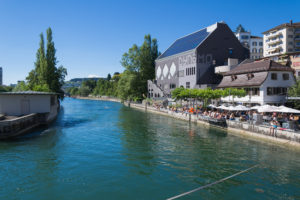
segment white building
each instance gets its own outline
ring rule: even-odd
[[[294,24],[291,20],[290,23],[287,23],[279,25],[264,32],[263,31],[264,50],[264,54],[263,52],[264,57],[274,57],[273,61],[274,60],[276,60],[277,56],[282,54],[289,53],[300,52],[300,22]]]
[[[236,32],[235,34],[238,39],[243,45],[245,47],[249,49],[250,53],[250,58],[253,59],[258,59],[263,57],[263,38],[261,37],[255,36],[251,36],[251,32]]]
[[[286,96],[288,88],[295,84],[295,79],[293,73],[293,68],[282,65],[271,60],[264,60],[241,64],[236,67],[232,70],[224,74],[222,81],[217,88],[242,88],[246,90],[247,94],[245,97],[240,98],[236,97],[234,98],[231,96],[224,98],[220,98],[224,102],[231,102],[247,104],[258,104],[262,105],[267,104],[283,104],[286,100]]]
[[[0,114],[11,116],[18,116],[27,115],[33,113],[49,113],[48,118],[49,119],[55,118],[58,112],[59,104],[56,93],[39,92],[29,91],[25,91],[23,92],[6,92],[0,93]]]

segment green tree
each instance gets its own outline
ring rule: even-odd
[[[107,76],[107,81],[110,81],[111,79],[112,78],[110,72]]]
[[[141,99],[145,97],[147,93],[147,80],[152,80],[155,76],[155,60],[159,55],[158,47],[156,38],[152,40],[150,35],[146,35],[143,43],[140,47],[135,44],[122,56],[121,63],[125,70],[120,79],[118,86],[118,91],[121,95],[121,99],[127,97],[132,99]],[[129,81],[129,84],[124,82]],[[121,85],[120,83],[121,82],[125,85]],[[126,88],[130,86],[132,88]]]
[[[288,97],[300,97],[300,80],[298,79],[294,85],[288,89]],[[289,100],[287,104],[292,107],[296,109],[300,109],[300,107],[299,100]]]
[[[26,79],[28,83],[28,90],[44,91],[48,91],[55,92],[60,94],[59,98],[63,98],[64,93],[62,89],[67,71],[63,66],[57,67],[56,51],[53,40],[52,35],[52,31],[49,27],[46,32],[47,34],[47,49],[45,54],[45,50],[44,37],[42,32],[40,35],[40,41],[39,48],[36,54],[35,68],[29,74]]]
[[[13,90],[14,92],[21,91],[25,91],[29,89],[28,86],[29,85],[26,85],[25,81],[20,81]]]

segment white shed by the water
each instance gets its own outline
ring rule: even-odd
[[[33,113],[51,113],[56,114],[57,112],[58,105],[57,94],[55,93],[45,92],[27,91],[23,91],[21,92],[8,92],[0,93],[0,114],[3,114],[13,116],[18,116],[25,115]]]

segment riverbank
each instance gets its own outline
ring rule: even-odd
[[[170,111],[162,111],[155,109],[157,108],[149,107],[145,108],[145,106],[141,104],[137,104],[131,103],[130,106],[132,108],[163,115],[187,121],[190,121],[206,127],[212,127],[224,130],[229,134],[235,135],[240,137],[268,142],[270,142],[288,147],[300,149],[300,134],[298,133],[285,131],[281,130],[277,130],[275,136],[270,136],[270,128],[261,126],[254,125],[250,125],[246,123],[237,122],[228,120],[226,119],[227,127],[223,127],[215,125],[199,119],[197,119],[197,116],[193,115],[177,113]],[[129,105],[125,103],[126,107]]]
[[[270,133],[270,128],[266,126],[262,126],[252,125],[245,123],[227,120],[226,121],[227,126],[225,127],[210,123],[209,121],[205,121],[200,119],[198,119],[196,115],[192,115],[172,112],[167,110],[159,110],[153,107],[142,104],[130,103],[130,107],[141,110],[174,118],[199,124],[200,125],[209,128],[211,127],[221,129],[227,132],[227,133],[248,139],[261,140],[259,141],[271,142],[283,146],[295,148],[300,149],[300,135],[299,133],[281,130],[276,130],[274,137]],[[121,102],[121,100],[116,98],[104,97],[74,97],[80,99],[95,100],[110,101],[117,102]],[[124,105],[129,106],[128,102],[125,102]]]

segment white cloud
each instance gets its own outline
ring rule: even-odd
[[[87,76],[89,77],[87,78],[100,78],[100,76],[95,75],[91,74]]]

